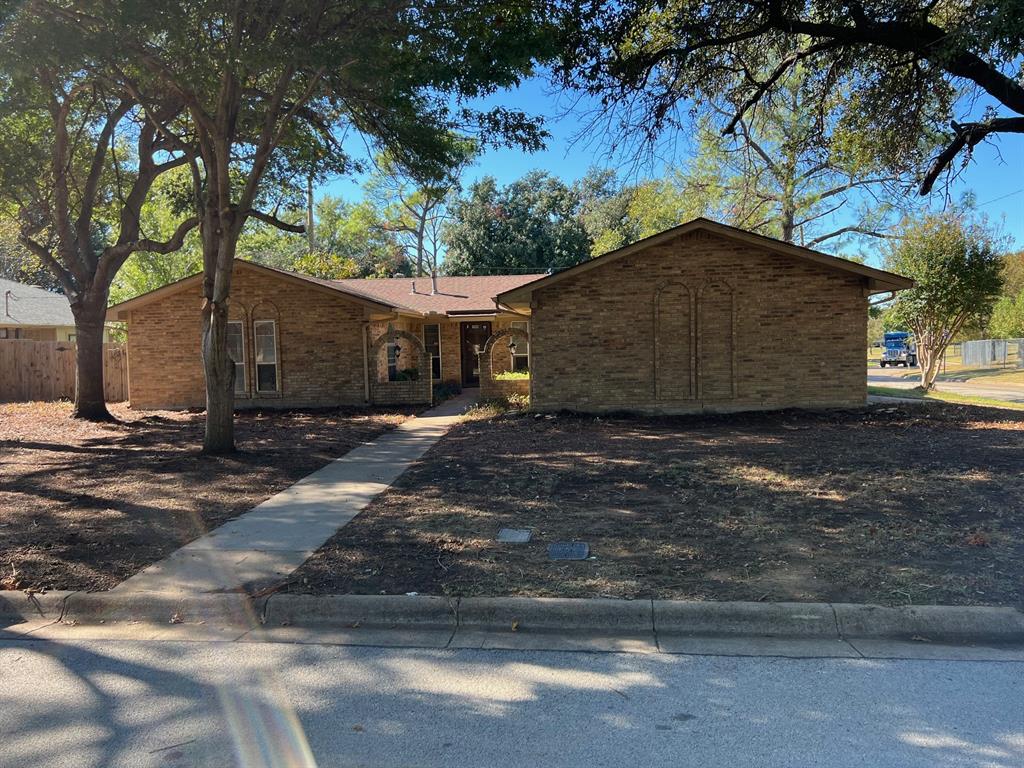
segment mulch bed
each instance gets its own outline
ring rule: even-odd
[[[412,412],[343,410],[243,413],[236,419],[236,454],[219,458],[200,455],[204,414],[177,412],[132,411],[119,404],[111,408],[122,423],[101,425],[70,420],[71,404],[63,403],[0,404],[0,588],[97,590],[109,588],[191,540],[235,517],[359,444],[371,440],[407,418]]]
[[[935,403],[927,406],[877,406],[845,412],[792,412],[651,419],[510,415],[460,424],[390,489],[343,529],[291,578],[289,590],[318,593],[497,595],[735,600],[1022,605],[1024,601],[1024,415],[1012,411]],[[576,539],[589,542],[593,558],[582,562],[550,562],[546,556],[549,542]],[[533,541],[522,546],[494,542],[499,527],[532,527]]]

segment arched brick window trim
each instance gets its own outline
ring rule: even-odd
[[[429,356],[421,339],[409,331],[390,328],[370,345],[369,358],[371,369],[376,372],[371,378],[371,402],[382,404],[391,403],[431,403],[433,391]],[[391,382],[381,377],[381,355],[385,352],[387,344],[402,340],[402,345],[415,350],[417,363],[416,367],[420,375],[417,381],[409,381]]]
[[[737,396],[737,319],[735,289],[729,282],[719,278],[711,278],[705,280],[697,292],[697,327],[698,353],[701,359],[701,369],[705,367],[706,355],[712,351],[706,348],[709,335],[707,325],[706,296],[711,289],[720,289],[727,298],[728,305],[726,311],[730,326],[727,336],[729,347],[728,353],[729,365],[729,386],[732,399]],[[708,398],[702,375],[699,380],[699,394],[702,399]]]
[[[284,397],[284,382],[283,353],[281,340],[282,332],[282,316],[279,308],[272,300],[264,299],[253,304],[249,311],[247,326],[247,340],[251,354],[247,356],[247,367],[251,369],[251,385],[250,390],[254,397]],[[255,324],[260,321],[274,321],[277,385],[277,392],[259,392],[257,386],[257,377]]]
[[[697,396],[697,356],[698,352],[697,335],[697,292],[682,281],[676,280],[662,282],[655,290],[653,301],[653,320],[654,376],[655,398],[659,400],[666,400],[675,398],[692,399]],[[678,289],[685,297],[685,304],[688,317],[685,342],[688,346],[688,372],[683,382],[670,382],[671,374],[666,361],[673,339],[664,338],[667,315],[672,308],[667,306],[666,293]],[[681,390],[680,386],[685,386],[685,390]]]
[[[423,373],[428,380],[431,374],[425,346],[420,339],[409,331],[403,330],[389,329],[375,340],[371,346],[370,353],[371,367],[376,369],[378,373],[377,379],[380,381],[379,371],[381,370],[380,361],[380,355],[387,345],[400,339],[408,343],[416,350],[417,368],[423,378]]]
[[[525,343],[529,343],[529,334],[521,329],[517,328],[506,328],[493,333],[486,341],[480,356],[480,370],[481,380],[485,377],[490,381],[492,374],[492,356],[494,348],[502,339],[509,338],[514,338]]]

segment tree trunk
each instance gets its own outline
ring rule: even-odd
[[[921,368],[921,388],[927,392],[934,388],[934,382],[937,375],[939,366],[944,351],[944,347],[943,350],[928,350],[926,358],[917,360]]]
[[[72,306],[75,322],[76,344],[76,389],[73,418],[94,421],[115,421],[106,406],[104,383],[104,352],[103,343],[106,308],[106,296],[86,296]]]
[[[208,302],[203,312],[202,349],[206,387],[206,423],[203,452],[209,454],[227,454],[235,451],[234,434],[234,364],[227,352],[227,324],[228,310],[227,301],[215,304]]]

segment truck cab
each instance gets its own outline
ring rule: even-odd
[[[901,331],[894,331],[884,333],[882,356],[880,362],[880,367],[903,365],[905,367],[917,367],[916,345],[912,342],[912,336],[909,332]]]

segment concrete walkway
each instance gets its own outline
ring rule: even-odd
[[[358,514],[448,431],[474,399],[471,395],[461,395],[405,423],[369,443],[356,448],[244,514],[196,540],[115,587],[113,592],[151,592],[190,593],[232,590],[243,586],[250,590],[277,583],[295,570],[338,530]]]

